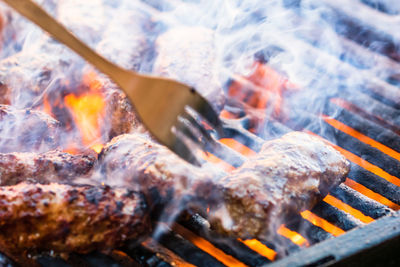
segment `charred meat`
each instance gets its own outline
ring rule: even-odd
[[[122,189],[112,189],[108,187],[74,186],[54,183],[46,185],[21,183],[14,186],[6,186],[0,187],[0,249],[14,259],[21,257],[25,254],[46,251],[69,253],[70,252],[86,253],[95,250],[109,250],[120,245],[126,240],[139,240],[150,231],[150,224],[148,219],[145,201],[140,194]]]
[[[349,163],[339,152],[323,141],[306,133],[292,132],[279,139],[266,142],[259,153],[230,174],[220,180],[219,184],[224,196],[224,201],[210,212],[209,219],[213,227],[220,232],[243,238],[265,237],[279,226],[289,214],[311,208],[328,193],[330,189],[343,181],[349,170]]]
[[[59,128],[60,126],[59,122],[48,115],[42,112],[29,109],[17,109],[13,107],[5,105],[0,105],[0,153],[16,152],[47,151],[47,150],[56,148],[58,141]]]
[[[61,151],[56,150],[42,153],[32,153],[28,152],[22,153],[0,153],[0,185],[13,185],[23,181],[29,181],[42,183],[59,182],[70,182],[76,178],[79,177],[89,176],[96,159],[95,155],[74,155]]]
[[[99,161],[102,168],[99,176],[101,179],[108,178],[100,181],[112,186],[121,186],[130,188],[144,193],[148,199],[148,202],[154,205],[161,203],[171,202],[172,198],[178,202],[180,197],[187,195],[205,197],[210,193],[211,181],[212,176],[209,170],[208,174],[202,169],[189,164],[165,147],[156,143],[145,136],[137,134],[126,134],[115,138],[105,146],[100,156]]]

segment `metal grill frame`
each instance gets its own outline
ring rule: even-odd
[[[310,267],[315,266],[397,266],[400,262],[400,256],[399,252],[400,246],[400,212],[395,212],[365,226],[354,229],[341,236],[323,241],[310,247],[294,253],[282,259],[268,265],[269,267],[288,266],[306,266]]]

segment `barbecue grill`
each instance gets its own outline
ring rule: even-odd
[[[72,255],[66,260],[48,255],[32,255],[40,266],[217,266],[365,266],[397,266],[400,261],[397,251],[400,247],[400,160],[400,93],[400,36],[395,28],[398,24],[400,8],[392,7],[385,0],[334,0],[304,1],[312,8],[319,8],[327,11],[320,13],[321,17],[337,36],[342,48],[328,46],[318,34],[325,30],[309,19],[300,7],[302,0],[286,0],[287,16],[295,23],[308,26],[289,37],[292,45],[307,51],[310,60],[303,62],[304,70],[314,74],[317,84],[325,84],[326,91],[314,90],[313,97],[321,104],[317,109],[298,101],[303,97],[301,92],[293,98],[288,97],[286,105],[291,109],[285,116],[274,110],[265,116],[259,116],[258,109],[267,96],[259,93],[259,86],[254,81],[254,76],[230,77],[226,87],[229,98],[220,116],[224,123],[224,136],[209,148],[207,160],[227,169],[238,168],[245,160],[248,155],[258,151],[265,140],[276,138],[290,131],[304,131],[329,141],[351,162],[351,170],[345,182],[330,192],[328,196],[311,210],[292,215],[270,240],[245,240],[222,237],[210,230],[208,222],[199,214],[181,214],[172,225],[159,221],[159,236],[149,238],[140,244],[128,243],[107,255],[97,252],[86,255]],[[259,71],[267,69],[270,74],[274,67],[270,59],[285,50],[278,45],[255,52],[253,57]],[[332,80],[339,81],[341,90],[329,91]],[[16,266],[5,256],[0,256],[0,262],[5,266]],[[289,81],[276,70],[281,82],[280,86]],[[331,75],[329,70],[332,66],[340,71]],[[358,77],[354,83],[353,75]],[[329,67],[323,63],[330,62]]]

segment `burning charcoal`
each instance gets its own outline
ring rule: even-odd
[[[142,196],[135,192],[122,189],[112,189],[108,187],[75,186],[53,183],[45,185],[21,183],[17,185],[0,187],[0,247],[3,252],[18,261],[29,253],[45,252],[58,253],[87,253],[94,250],[109,250],[121,245],[126,240],[139,240],[150,232],[150,226],[146,204]]]
[[[329,190],[343,181],[349,170],[349,164],[340,153],[319,139],[304,133],[294,132],[282,136],[282,138],[266,142],[257,156],[246,162],[239,168],[220,180],[219,184],[224,193],[224,201],[217,207],[212,207],[209,216],[211,224],[217,231],[242,238],[257,237],[266,237],[280,226],[286,216],[299,211],[310,208],[325,196]]]
[[[221,109],[224,103],[224,93],[218,77],[217,68],[214,32],[208,29],[199,27],[183,27],[171,29],[157,38],[156,43],[156,50],[158,54],[152,71],[156,74],[175,79],[188,84],[196,88],[204,97],[208,99],[217,110]]]
[[[58,142],[59,128],[59,122],[43,112],[26,109],[21,109],[21,110],[5,105],[0,105],[0,153],[17,152],[40,152],[55,148]]]
[[[95,156],[89,155],[73,155],[56,150],[43,153],[10,153],[6,154],[0,153],[0,185],[14,185],[23,181],[31,181],[43,183],[58,182],[69,182],[78,177],[88,177],[96,160]]]

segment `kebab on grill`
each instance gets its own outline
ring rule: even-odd
[[[265,142],[257,155],[246,162],[239,168],[217,182],[223,193],[223,200],[218,207],[214,207],[209,214],[208,218],[215,229],[219,232],[242,238],[265,237],[278,227],[284,220],[287,215],[311,208],[329,192],[331,188],[343,182],[349,170],[349,163],[342,155],[328,144],[318,138],[305,133],[297,132],[291,132],[278,139]]]
[[[211,222],[213,227],[219,232],[244,238],[253,237],[264,237],[269,234],[269,230],[280,225],[274,225],[283,221],[286,215],[311,208],[328,193],[331,188],[342,182],[349,170],[349,164],[341,154],[326,143],[317,138],[301,132],[292,132],[279,139],[266,142],[259,153],[234,172],[225,175],[221,172],[207,173],[202,169],[189,165],[171,152],[162,146],[146,140],[137,135],[125,135],[115,138],[104,148],[101,158],[104,177],[108,177],[109,181],[102,181],[115,186],[131,186],[149,196],[154,199],[155,192],[160,196],[163,202],[172,199],[176,200],[189,195],[194,196],[191,200],[205,214]],[[209,204],[210,212],[202,210],[205,202]]]
[[[0,185],[14,185],[24,181],[36,182],[41,183],[60,182],[64,183],[71,182],[78,177],[89,177],[96,161],[96,157],[90,154],[80,155],[74,155],[57,150],[50,151],[41,153],[29,152],[0,153]]]
[[[17,185],[0,187],[0,250],[21,263],[23,257],[30,253],[34,254],[44,251],[52,251],[56,253],[67,253],[71,252],[86,253],[95,250],[109,250],[120,245],[126,240],[139,240],[150,232],[151,227],[147,210],[146,204],[141,194],[125,189],[113,189],[109,187],[101,187],[69,185],[54,183],[46,185],[23,183]]]
[[[147,197],[149,204],[155,206],[161,203],[166,204],[173,198],[179,202],[178,199],[189,194],[193,196],[199,195],[205,198],[213,189],[213,183],[212,179],[224,174],[218,171],[212,172],[189,164],[165,147],[152,141],[147,135],[137,134],[125,134],[112,139],[103,149],[99,157],[100,169],[99,181],[115,187],[127,187],[141,192]]]

